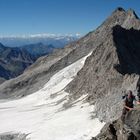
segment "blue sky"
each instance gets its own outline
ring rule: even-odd
[[[67,34],[73,34],[78,33],[85,34],[92,30],[93,30],[103,22],[111,13],[116,7],[120,6],[126,9],[131,8],[132,8],[136,11],[139,16],[140,14],[140,0],[0,0],[0,35],[6,35],[4,36],[13,35],[34,34],[38,33],[42,33]]]

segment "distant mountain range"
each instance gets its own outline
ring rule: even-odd
[[[39,58],[41,56],[46,55],[52,53],[53,50],[57,48],[57,47],[54,46],[50,44],[51,45],[45,45],[42,43],[38,43],[34,44],[30,44],[19,47],[19,48],[24,49],[33,56],[34,56],[35,59]]]
[[[37,34],[39,35],[24,36],[20,37],[0,37],[0,46],[0,83],[4,82],[4,81],[15,77],[23,73],[23,72],[26,68],[32,64],[40,57],[52,53],[54,49],[62,48],[67,44],[76,40],[80,37],[78,36],[63,36],[49,35],[45,34],[41,35]],[[5,45],[1,44],[4,43]],[[19,47],[14,47],[17,46]]]
[[[21,46],[22,46],[30,44],[35,44],[40,42],[44,44],[45,45],[50,45],[50,44],[54,46],[56,47],[54,48],[61,48],[65,46],[67,44],[71,42],[75,41],[80,38],[80,35],[79,34],[73,35],[63,35],[47,34],[34,34],[36,35],[20,36],[12,36],[6,37],[0,36],[0,42],[7,46],[13,47],[18,46],[16,47]]]
[[[5,79],[9,79],[17,76],[23,72],[23,70],[34,62],[36,58],[27,51],[26,49],[22,48],[18,48],[14,47],[14,48],[4,46],[4,45],[0,43],[0,78],[1,76],[3,82],[3,78]]]
[[[53,45],[45,45],[41,43],[25,45],[26,46],[16,47],[10,47],[4,46],[1,42],[0,44],[0,83],[4,82],[4,81],[15,77],[21,74],[26,68],[32,64],[40,57],[52,53],[55,48]]]

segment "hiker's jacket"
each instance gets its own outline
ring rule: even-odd
[[[130,97],[129,98],[127,94],[124,98],[124,102],[127,107],[133,108],[134,106],[134,101],[136,100],[134,95],[133,95]]]

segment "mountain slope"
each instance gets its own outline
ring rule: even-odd
[[[101,120],[108,121],[118,118],[121,114],[121,96],[129,89],[135,92],[136,85],[140,72],[140,55],[139,57],[140,49],[140,30],[139,32],[140,26],[140,22],[139,20],[132,10],[126,11],[121,9],[117,9],[109,19],[109,21],[113,22],[112,16],[117,16],[121,19],[125,17],[123,20],[122,25],[117,25],[112,27],[108,24],[109,28],[107,31],[109,31],[107,35],[108,39],[98,46],[95,47],[93,51],[91,56],[87,59],[85,64],[83,68],[79,72],[77,76],[68,86],[66,91],[69,91],[73,95],[72,98],[76,98],[84,94],[88,94],[90,96],[86,99],[91,103],[96,103],[97,107],[97,113]]]
[[[15,77],[22,73],[26,67],[27,67],[33,63],[35,59],[32,55],[30,55],[27,51],[23,49],[15,48],[5,47],[4,45],[0,44],[0,77],[6,79],[14,78]]]
[[[42,57],[40,56],[46,55],[52,53],[55,48],[53,45],[45,45],[42,43],[38,43],[36,44],[31,44],[20,47],[20,48],[24,49],[29,53],[37,58]]]
[[[4,45],[0,43],[0,72],[1,82],[2,82],[9,79],[14,78],[23,73],[24,70],[36,61],[39,57],[50,54],[51,53],[55,50],[55,47],[51,45],[45,45],[41,43],[34,44],[30,44],[25,46],[19,47],[10,47],[4,46]],[[1,80],[3,79],[5,79],[5,80]]]
[[[112,33],[109,38],[106,42],[99,46],[93,51],[91,56],[87,59],[85,64],[81,71],[80,70],[77,76],[68,86],[66,91],[68,91],[76,98],[82,95],[83,94],[87,94],[87,92],[89,96],[87,100],[92,103],[96,101],[99,108],[97,108],[100,118],[107,121],[111,119],[117,118],[121,113],[120,109],[121,96],[122,95],[126,92],[126,90],[130,89],[135,91],[136,85],[140,72],[140,58],[139,54],[140,50],[140,40],[139,42],[140,35],[140,31],[135,30],[133,29],[127,30],[119,26],[115,26],[112,31]],[[102,113],[106,110],[107,109],[106,113]],[[104,97],[106,97],[106,101],[105,101]],[[108,104],[110,104],[109,106],[108,108]],[[99,99],[99,101],[96,100]]]

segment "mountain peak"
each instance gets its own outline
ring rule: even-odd
[[[129,13],[127,14],[136,18],[136,19],[140,19],[139,18],[133,9],[129,8],[131,9],[128,9],[127,13]]]
[[[122,8],[122,7],[118,7],[114,10],[113,15],[117,13],[125,13],[126,12],[125,9]]]
[[[132,17],[136,17],[134,18],[139,19],[137,15],[133,9],[131,9],[131,8],[126,11],[126,10],[121,7],[117,7],[113,13],[118,13],[122,12],[127,14]]]
[[[121,7],[117,7],[115,11],[124,11],[125,13],[125,10]]]

